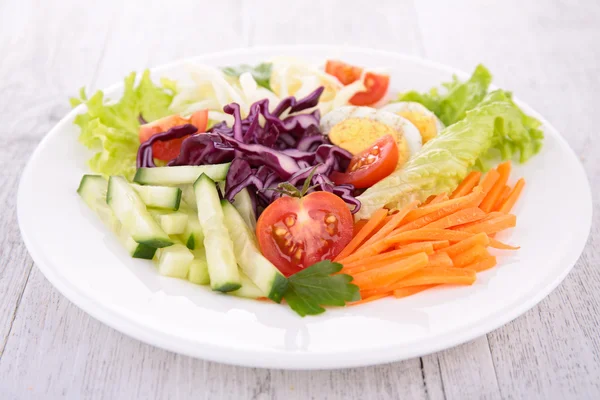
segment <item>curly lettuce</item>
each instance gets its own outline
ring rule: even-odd
[[[431,140],[400,169],[367,190],[358,197],[362,205],[360,211],[356,214],[356,218],[369,218],[373,212],[382,207],[399,208],[414,200],[423,201],[432,195],[453,191],[471,169],[489,161],[499,153],[504,159],[519,151],[523,161],[539,150],[543,136],[537,120],[524,114],[515,104],[508,93],[503,91],[490,92],[475,108],[466,112],[464,118],[446,128],[435,138]]]
[[[152,121],[170,114],[169,107],[175,94],[175,82],[165,79],[161,80],[161,84],[157,85],[151,80],[149,71],[145,70],[136,87],[136,73],[132,73],[125,78],[123,94],[119,102],[109,102],[105,100],[103,91],[98,91],[88,99],[84,88],[80,89],[79,98],[71,98],[70,103],[74,107],[84,103],[87,108],[86,112],[76,116],[73,122],[81,128],[79,140],[82,144],[95,152],[94,156],[88,161],[90,168],[95,172],[105,175],[122,175],[132,180],[136,167],[136,156],[139,143],[138,133],[140,124],[138,118],[141,114],[146,121]]]

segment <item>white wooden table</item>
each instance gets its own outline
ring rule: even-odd
[[[50,1],[0,0],[0,399],[102,398],[107,399],[186,398],[223,399],[372,399],[596,399],[600,398],[600,195],[600,136],[598,132],[600,77],[600,3],[591,0],[578,2],[505,0],[496,3],[474,0],[464,0],[292,1],[229,0],[213,1],[186,0],[166,2],[145,0],[87,2],[76,0]],[[154,348],[118,333],[86,315],[56,291],[34,265],[21,240],[15,214],[16,189],[23,165],[39,141],[69,109],[67,98],[83,85],[99,89],[120,80],[127,72],[189,56],[234,47],[295,43],[349,44],[414,54],[469,70],[481,61],[493,71],[497,85],[517,91],[518,96],[542,113],[561,131],[583,162],[595,195],[593,228],[589,242],[578,264],[558,289],[531,311],[504,327],[464,345],[425,357],[376,367],[320,372],[301,372],[241,368],[193,359]]]

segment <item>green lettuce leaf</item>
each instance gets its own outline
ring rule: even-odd
[[[437,137],[431,140],[400,169],[368,189],[358,198],[363,206],[356,215],[357,218],[369,218],[373,212],[384,206],[398,208],[414,200],[423,201],[431,195],[453,191],[459,183],[478,162],[486,161],[494,151],[507,151],[506,148],[524,153],[537,151],[540,141],[537,122],[524,115],[505,92],[492,92],[475,108],[467,112],[465,118],[443,130]]]
[[[488,69],[482,65],[478,65],[470,78],[464,82],[460,82],[455,75],[452,82],[442,84],[443,89],[433,88],[427,93],[421,93],[414,91],[407,92],[399,95],[398,101],[408,101],[417,102],[422,104],[437,115],[446,126],[450,125],[462,119],[466,116],[466,112],[474,108],[483,100],[487,93],[488,88],[492,80],[492,76]]]
[[[151,80],[149,71],[144,71],[136,87],[136,74],[132,73],[125,78],[123,94],[119,102],[106,102],[102,91],[98,91],[88,98],[83,87],[80,91],[79,98],[70,99],[71,106],[75,107],[81,104],[85,104],[87,108],[86,112],[75,117],[74,123],[79,126],[81,130],[79,140],[82,144],[95,152],[94,156],[89,160],[89,166],[93,171],[106,175],[122,175],[129,179],[134,176],[137,151],[139,144],[139,123],[138,118],[141,114],[148,122],[161,118],[170,114],[169,107],[175,93],[175,85],[173,81],[162,79],[161,85],[157,85]]]

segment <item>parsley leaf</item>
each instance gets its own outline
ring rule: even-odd
[[[301,316],[321,314],[326,310],[321,306],[343,306],[350,301],[356,301],[360,299],[359,289],[357,286],[350,283],[353,279],[350,275],[342,274],[334,275],[342,269],[342,265],[326,260],[317,263],[293,275],[288,278],[288,288],[284,296],[287,303],[293,310]]]
[[[261,63],[253,67],[247,64],[242,64],[237,66],[233,66],[221,68],[226,75],[238,78],[242,74],[249,71],[258,85],[267,89],[271,90],[270,84],[270,80],[272,67],[272,63]]]

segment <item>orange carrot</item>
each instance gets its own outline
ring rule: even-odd
[[[487,221],[482,221],[473,225],[466,227],[458,227],[456,231],[476,233],[483,232],[487,234],[492,234],[506,229],[511,228],[516,226],[516,216],[513,214],[509,214],[505,215],[502,215]]]
[[[363,304],[386,297],[390,295],[390,293],[382,293],[384,294],[379,294],[367,297],[357,301],[349,303],[350,306],[356,305]]]
[[[391,285],[382,289],[382,291],[388,292],[391,290],[393,291],[401,288],[413,286],[436,284],[461,284],[470,285],[474,283],[476,279],[475,271],[465,268],[452,268],[426,267],[420,270],[415,272]]]
[[[480,259],[485,258],[490,256],[489,252],[488,252],[484,246],[480,245],[476,245],[459,254],[452,258],[453,263],[455,267],[461,268],[466,266]]]
[[[515,246],[509,245],[495,239],[491,238],[489,238],[489,243],[490,247],[497,249],[506,250],[517,250],[521,248],[519,246]]]
[[[494,185],[498,179],[500,175],[498,171],[494,169],[490,169],[492,170],[489,170],[480,183],[481,188],[485,195],[487,195]]]
[[[487,216],[487,214],[479,208],[475,207],[470,207],[455,212],[442,218],[428,224],[422,227],[426,229],[436,228],[443,229],[472,222],[481,220]]]
[[[429,255],[429,262],[427,266],[430,267],[444,267],[449,268],[454,266],[453,260],[449,257],[447,253],[443,252],[439,252],[441,253],[435,253],[431,255]]]
[[[484,233],[480,233],[470,237],[448,247],[443,250],[446,253],[452,258],[472,247],[476,245],[487,246],[490,242],[489,237]]]
[[[518,199],[523,189],[525,182],[523,178],[520,178],[517,182],[508,197],[499,209],[500,212],[509,213],[514,205]]]
[[[397,213],[390,217],[389,221],[378,231],[362,245],[358,248],[361,248],[367,246],[382,239],[391,233],[402,221],[405,216],[412,210],[417,207],[418,203],[417,201],[413,201],[401,209]]]
[[[480,220],[454,226],[449,229],[458,230],[460,230],[464,228],[468,228],[478,224],[485,221],[489,221],[501,216],[505,215],[504,213],[493,211]]]
[[[433,254],[434,250],[433,245],[429,242],[416,242],[404,246],[400,249],[365,258],[349,263],[343,264],[343,272],[353,275],[355,273],[361,272],[378,267],[382,263],[390,263],[395,261],[424,251],[427,254]]]
[[[421,202],[421,206],[423,206],[429,204],[430,204],[430,203],[436,196],[434,195],[429,196],[422,204]]]
[[[436,204],[449,200],[448,194],[444,192],[444,193],[439,194],[432,199],[429,203],[430,204]]]
[[[418,229],[399,233],[383,240],[380,242],[372,244],[375,245],[382,242],[383,248],[378,251],[383,251],[391,245],[394,245],[398,243],[405,243],[413,241],[430,241],[447,240],[450,242],[458,242],[474,235],[472,232],[444,229],[430,229],[422,228]]]
[[[473,270],[476,272],[481,272],[491,268],[495,266],[497,263],[496,257],[492,256],[491,256],[484,258],[477,261],[465,267],[465,268]]]
[[[417,243],[424,244],[429,243],[433,246],[433,250],[436,251],[444,248],[449,246],[450,242],[447,240],[438,240],[436,241],[417,241],[406,243],[402,243],[395,246],[395,249],[398,250],[403,248],[409,245]]]
[[[505,202],[509,195],[511,190],[509,186],[505,185],[497,200],[492,209],[494,211],[499,211],[501,205]]]
[[[371,218],[357,234],[336,257],[335,262],[342,259],[353,252],[380,223],[387,215],[388,211],[387,209],[380,209],[375,212]]]
[[[496,181],[483,200],[480,205],[481,209],[486,212],[490,212],[495,204],[503,189],[508,180],[509,174],[510,176],[511,166],[510,161],[506,161],[498,165],[497,171],[499,175]]]
[[[355,274],[352,283],[360,287],[361,290],[365,290],[392,285],[399,280],[408,275],[423,268],[428,262],[428,258],[426,254],[422,252],[400,260],[394,263],[375,269]]]
[[[467,176],[458,186],[455,190],[450,197],[452,199],[466,195],[471,192],[474,187],[478,184],[482,174],[478,171],[471,171]]]
[[[369,221],[365,219],[361,219],[354,224],[353,231],[353,237],[355,237],[366,224]]]
[[[393,295],[394,293],[394,297],[399,298],[407,297],[421,292],[434,287],[438,285],[432,284],[430,285],[424,285],[405,287],[394,290]]]
[[[404,219],[405,224],[396,230],[398,231],[405,231],[413,229],[417,229],[446,216],[462,209],[477,206],[485,196],[481,190],[482,189],[474,189],[473,193],[462,197],[445,201],[440,203],[427,205],[416,209],[409,212]]]

